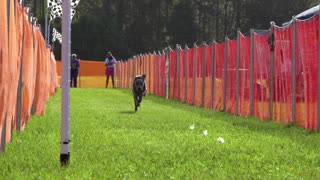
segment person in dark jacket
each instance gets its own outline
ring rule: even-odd
[[[80,65],[80,61],[81,60],[77,59],[77,55],[76,54],[72,54],[71,61],[71,76],[70,87],[71,87],[77,87],[77,81]],[[72,85],[73,83],[73,86]]]

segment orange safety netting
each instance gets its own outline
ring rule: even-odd
[[[91,88],[96,87],[105,87],[106,85],[106,77],[105,73],[106,69],[104,62],[92,61],[84,60],[80,60],[80,66],[79,70],[78,81],[79,87]],[[115,84],[118,85],[120,68],[119,66],[119,62],[118,62],[115,67]],[[61,61],[57,61],[56,66],[59,79],[59,83],[60,83],[61,73]],[[112,88],[111,80],[110,78],[108,86]]]
[[[292,116],[292,25],[283,28],[275,27],[274,30],[275,43],[274,60],[274,77],[273,86],[274,90],[273,103],[273,118],[275,121],[279,121],[287,123],[291,122]]]
[[[202,104],[203,86],[203,49],[199,47],[197,47],[195,48],[196,52],[195,67],[194,66],[195,74],[195,81],[194,98],[194,104],[198,106],[201,106]]]
[[[176,99],[177,97],[178,92],[177,81],[177,62],[177,55],[176,51],[170,50],[169,67],[170,68],[169,73],[169,98],[172,99]]]
[[[235,114],[236,94],[236,68],[237,48],[237,41],[235,40],[229,40],[229,38],[226,42],[227,48],[227,66],[226,91],[226,112],[228,112],[232,114]]]
[[[16,129],[23,130],[27,121],[29,121],[32,114],[43,115],[46,102],[51,94],[55,93],[58,85],[57,80],[57,76],[55,66],[55,59],[53,55],[47,47],[39,28],[35,25],[30,24],[26,10],[21,7],[17,1],[0,1],[0,18],[2,18],[0,22],[0,75],[0,150],[4,150],[5,143],[11,141],[12,131]]]
[[[319,61],[318,56],[319,48],[318,43],[319,36],[318,32],[319,22],[319,16],[316,15],[310,19],[305,21],[298,21],[297,19],[296,26],[297,32],[296,41],[296,58],[297,60],[296,77],[297,82],[296,83],[297,94],[296,99],[297,103],[296,105],[297,109],[296,114],[298,124],[305,128],[312,129],[316,129],[317,127],[317,108],[317,98],[319,95],[317,94],[318,88],[317,89]]]
[[[250,43],[251,37],[247,37],[243,36],[240,32],[239,36],[240,40],[240,59],[238,72],[239,76],[239,101],[238,105],[239,111],[239,115],[244,116],[249,116],[250,112],[250,73],[251,75],[250,66],[250,47],[251,47]]]
[[[204,74],[205,77],[204,82],[204,96],[203,94],[204,102],[204,107],[208,108],[212,108],[212,95],[213,97],[212,90],[212,82],[213,78],[212,59],[213,46],[211,45],[207,45],[203,47],[203,49],[205,52],[205,59],[203,63],[205,63]]]
[[[253,34],[254,41],[254,85],[253,83],[254,89],[254,115],[259,118],[262,119],[269,119],[270,105],[269,107],[270,101],[270,82],[268,82],[268,79],[270,79],[270,48],[267,42],[268,42],[268,34],[260,35],[256,33]]]
[[[208,108],[212,108],[219,111],[224,110],[224,103],[226,103],[225,111],[235,115],[237,106],[239,116],[249,116],[251,112],[260,119],[272,119],[279,122],[286,123],[293,122],[293,113],[296,109],[296,124],[309,129],[317,129],[317,106],[319,46],[319,18],[317,14],[315,17],[302,21],[297,20],[296,25],[292,24],[286,27],[275,27],[268,31],[255,31],[249,38],[240,33],[237,40],[227,40],[223,43],[216,43],[199,47],[187,48],[183,50],[179,47],[175,50],[170,50],[164,53],[140,55],[122,63],[119,67],[120,87],[131,88],[134,75],[143,73],[147,74],[147,85],[151,87],[149,92],[157,95]],[[294,54],[296,59],[296,74],[293,74]],[[293,79],[296,83],[296,98],[294,99]],[[274,49],[273,53],[269,43],[273,41],[272,34],[274,38]],[[296,26],[296,37],[294,40],[293,32]],[[273,68],[270,60],[274,57]],[[271,100],[271,93],[274,95]],[[296,105],[293,109],[294,102]]]
[[[186,87],[187,87],[186,91],[187,97],[187,102],[190,104],[194,103],[193,102],[194,83],[193,78],[194,70],[193,65],[194,67],[194,49],[192,48],[193,49],[188,49],[186,50],[187,56],[186,54],[187,62],[187,67],[188,65],[187,72],[187,83]]]
[[[179,100],[185,102],[186,84],[187,79],[186,76],[186,58],[185,54],[186,55],[185,51],[181,50],[181,48],[179,48],[179,54],[180,52],[179,60],[177,61],[181,62],[179,64],[180,67],[178,72],[177,72],[179,77],[178,80],[178,93],[181,95],[177,98],[179,98]]]
[[[0,72],[0,103],[0,141],[0,150],[4,148],[4,144],[6,140],[5,138],[6,132],[6,120],[8,96],[8,90],[9,92],[8,86],[9,78],[8,80],[9,67],[9,63],[8,59],[9,55],[8,50],[8,41],[9,41],[8,37],[8,33],[7,14],[7,1],[0,1],[0,27],[1,31],[0,38],[0,54],[1,52],[0,67],[1,71]]]
[[[219,111],[222,110],[223,110],[223,99],[224,93],[223,89],[224,79],[224,66],[225,52],[224,54],[225,48],[225,43],[219,43],[221,44],[215,43],[214,46],[214,70],[214,95],[213,93],[214,98],[213,101],[214,105],[214,109]]]

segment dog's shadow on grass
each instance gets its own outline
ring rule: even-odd
[[[132,111],[128,110],[123,110],[119,112],[121,113],[119,114],[125,114],[129,115],[137,113],[133,110]]]

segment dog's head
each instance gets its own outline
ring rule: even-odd
[[[144,83],[146,75],[144,74],[135,79],[134,84],[134,90],[137,92],[141,92],[141,94],[144,90]]]

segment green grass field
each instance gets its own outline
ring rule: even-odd
[[[130,90],[114,89],[71,89],[71,157],[69,166],[62,168],[59,163],[60,149],[60,97],[61,91],[51,98],[46,107],[46,115],[42,117],[34,117],[23,132],[14,134],[12,142],[6,146],[6,152],[0,155],[0,179],[143,179],[265,179],[320,179],[320,137],[318,133],[299,128],[256,119],[231,116],[221,112],[216,112],[149,95],[144,99],[138,112],[134,113],[133,98]],[[224,138],[225,143],[216,142],[219,137]],[[196,125],[194,130],[188,129],[192,124]],[[204,130],[208,130],[208,136],[203,135]]]

